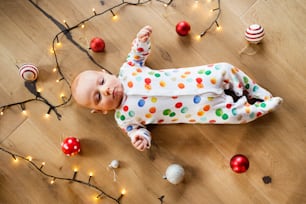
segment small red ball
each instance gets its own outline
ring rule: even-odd
[[[105,43],[103,39],[98,37],[94,37],[90,42],[90,49],[94,51],[95,52],[103,52],[105,48]]]
[[[230,165],[233,171],[237,173],[243,173],[247,171],[249,167],[249,161],[247,157],[243,155],[239,154],[238,154],[234,156],[233,156],[230,161]]]
[[[72,156],[78,154],[80,151],[80,143],[79,139],[78,139],[74,137],[69,137],[65,138],[61,144],[61,146],[63,153],[67,155],[68,156]]]
[[[191,29],[191,27],[189,23],[185,21],[180,21],[182,22],[177,23],[176,27],[176,31],[180,36],[184,36],[188,35]]]

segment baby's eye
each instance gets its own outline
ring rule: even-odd
[[[95,105],[96,104],[98,104],[101,100],[101,96],[100,92],[97,92],[94,96]]]
[[[104,78],[102,79],[100,79],[99,84],[102,85],[105,83]]]

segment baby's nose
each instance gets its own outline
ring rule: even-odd
[[[110,88],[105,88],[103,91],[103,95],[107,96],[110,95],[111,95]]]

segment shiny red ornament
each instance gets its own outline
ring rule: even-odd
[[[61,144],[61,146],[63,153],[67,155],[68,156],[72,156],[78,154],[80,151],[80,142],[78,138],[72,137],[68,137],[66,138],[65,138]]]
[[[105,43],[103,39],[98,37],[94,37],[90,42],[90,49],[95,52],[103,52],[105,48]]]
[[[249,161],[247,157],[243,155],[239,154],[237,154],[232,157],[230,161],[230,165],[233,171],[237,173],[243,173],[247,171],[249,167]]]
[[[191,27],[189,23],[185,21],[180,21],[182,22],[177,23],[176,27],[176,31],[180,36],[184,36],[188,35],[191,29]]]

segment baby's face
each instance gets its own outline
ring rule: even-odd
[[[121,103],[123,96],[123,87],[119,79],[114,75],[109,74],[104,71],[93,71],[85,71],[78,75],[74,81],[72,85],[72,93],[74,98],[80,105],[84,106],[93,110],[104,111],[113,110],[117,108]]]

